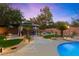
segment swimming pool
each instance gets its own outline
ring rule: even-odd
[[[79,56],[79,41],[69,41],[71,42],[67,42],[59,44],[57,47],[58,54],[61,56]]]

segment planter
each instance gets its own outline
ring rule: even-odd
[[[0,27],[0,33],[1,35],[7,33],[8,31],[9,30],[5,27]]]

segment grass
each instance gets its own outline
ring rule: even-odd
[[[49,39],[53,37],[60,37],[60,35],[56,34],[51,34],[43,36],[44,38]]]
[[[6,40],[0,41],[0,47],[6,48],[9,47],[19,44],[22,40],[20,39],[15,39],[13,40]]]
[[[0,37],[0,47],[5,48],[13,46],[18,44],[23,40],[19,39],[8,40],[4,40],[5,37],[1,36]]]

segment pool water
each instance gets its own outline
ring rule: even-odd
[[[66,42],[58,45],[57,48],[58,52],[60,56],[79,56],[79,41],[73,41],[69,42]]]

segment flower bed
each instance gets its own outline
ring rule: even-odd
[[[4,48],[11,47],[11,46],[19,44],[22,40],[23,39],[19,39],[7,40],[3,40],[6,39],[4,36],[0,36],[0,47]]]
[[[20,39],[16,39],[12,40],[4,40],[0,41],[0,47],[4,48],[11,47],[11,46],[19,44],[22,40]]]

